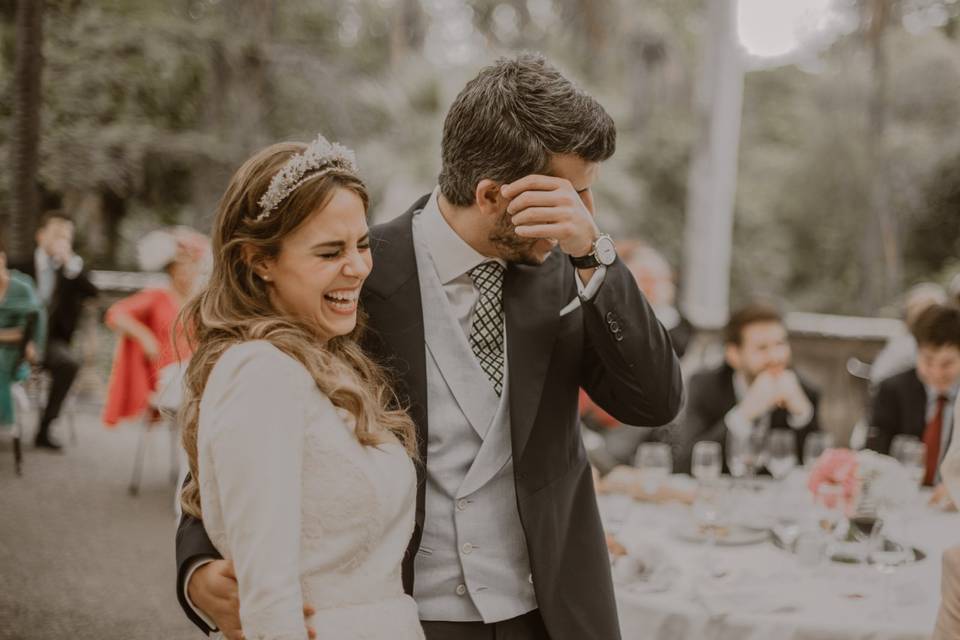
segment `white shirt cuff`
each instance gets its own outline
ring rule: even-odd
[[[601,265],[596,268],[589,281],[586,285],[582,282],[579,269],[576,274],[576,280],[579,298],[584,302],[592,300],[603,283],[607,269],[605,265]]]
[[[81,257],[75,253],[63,266],[63,274],[68,279],[74,279],[82,272],[84,264],[82,257]]]
[[[198,607],[191,601],[189,594],[188,586],[195,571],[201,567],[213,561],[213,558],[202,558],[193,564],[186,575],[186,579],[183,586],[185,600],[191,608],[204,623],[214,631],[218,631],[217,625]]]
[[[812,403],[808,403],[807,409],[804,413],[797,415],[788,412],[787,422],[790,427],[797,430],[802,429],[808,426],[814,417],[814,409]]]
[[[739,406],[734,406],[724,417],[724,423],[729,431],[736,437],[741,439],[745,439],[750,436],[752,429],[752,424],[739,410]]]

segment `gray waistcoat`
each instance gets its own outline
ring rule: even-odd
[[[423,309],[426,345],[427,401],[429,419],[424,532],[415,563],[414,594],[422,620],[493,622],[512,618],[537,608],[530,572],[530,562],[516,503],[506,370],[502,396],[498,398],[472,352],[460,325],[454,317],[425,244],[418,236],[415,219],[414,238]]]

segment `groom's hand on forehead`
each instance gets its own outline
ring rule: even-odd
[[[587,255],[592,249],[592,244],[599,232],[593,219],[595,213],[591,191],[588,186],[578,191],[570,181],[559,177],[533,174],[501,186],[501,195],[509,200],[507,211],[518,235],[525,238],[540,238],[556,240],[564,252],[574,256]]]

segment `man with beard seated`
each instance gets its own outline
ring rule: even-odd
[[[733,313],[724,330],[725,362],[718,368],[697,373],[690,379],[686,411],[681,419],[678,470],[689,471],[694,443],[701,441],[716,441],[724,448],[724,466],[726,470],[726,449],[728,433],[743,440],[757,430],[791,430],[796,434],[797,452],[801,452],[806,435],[819,429],[817,410],[818,393],[801,380],[791,367],[792,352],[782,317],[775,308],[761,304],[752,304]]]

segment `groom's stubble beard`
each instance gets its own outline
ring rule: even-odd
[[[488,235],[489,242],[498,249],[499,257],[509,263],[521,264],[531,266],[541,266],[550,252],[545,252],[541,255],[535,250],[535,246],[539,243],[541,239],[535,238],[527,239],[517,235],[509,214],[505,210]]]

